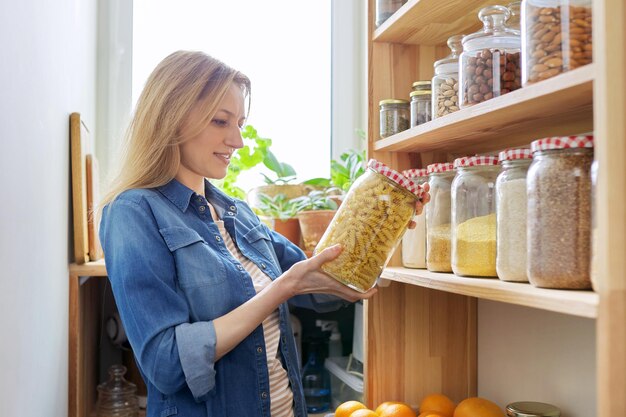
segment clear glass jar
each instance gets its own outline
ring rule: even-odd
[[[560,417],[561,413],[560,409],[553,405],[539,402],[523,401],[508,404],[505,409],[507,417]]]
[[[398,10],[401,6],[405,4],[407,0],[376,0],[376,17],[375,26],[378,27],[382,24]]]
[[[412,91],[410,94],[411,101],[410,102],[410,127],[414,127],[427,122],[431,120],[431,90],[424,90],[422,91]]]
[[[370,160],[366,172],[353,183],[335,216],[315,249],[315,253],[339,243],[344,249],[337,258],[323,265],[321,269],[340,282],[360,292],[365,292],[372,288],[402,237],[415,213],[415,204],[423,191],[421,187],[378,161]]]
[[[463,35],[456,35],[449,38],[447,42],[448,46],[451,50],[451,54],[444,58],[435,62],[434,67],[435,76],[432,79],[432,119],[434,119],[459,110],[458,94],[459,84],[459,57],[462,51],[462,44],[461,42]]]
[[[418,268],[422,269],[426,268],[426,216],[423,211],[422,214],[413,216],[413,220],[416,224],[415,228],[406,231],[402,239],[402,263],[404,267],[411,268]],[[403,171],[403,175],[419,185],[422,185],[428,181],[428,173],[427,169],[412,169]]]
[[[528,208],[528,277],[531,284],[537,287],[571,289],[587,289],[591,287],[590,279],[591,233],[591,180],[590,171],[593,160],[593,136],[571,136],[540,139],[531,143],[533,161],[529,170],[527,182]]]
[[[598,216],[597,209],[597,191],[598,169],[598,161],[594,160],[591,167],[592,195],[591,201],[592,207],[592,245],[591,266],[590,277],[593,290],[598,291],[599,290],[597,278],[598,270],[598,258],[597,256],[599,247],[597,220]]]
[[[527,282],[527,217],[526,177],[528,169],[532,160],[532,152],[528,149],[511,149],[500,153],[499,160],[503,170],[497,177],[495,189],[496,195],[497,244],[496,269],[498,277],[504,281]]]
[[[380,110],[380,138],[384,138],[396,134],[409,128],[410,114],[409,102],[407,100],[393,99],[387,99],[379,102]]]
[[[417,81],[412,84],[412,91],[431,91],[431,81],[429,80],[420,80],[422,81]]]
[[[467,107],[507,93],[521,87],[521,63],[520,59],[521,39],[518,31],[506,27],[505,22],[511,16],[507,7],[495,5],[486,7],[480,10],[479,17],[484,26],[481,31],[462,37],[463,51],[460,58],[460,100],[461,108]]]
[[[498,164],[498,158],[493,156],[475,156],[456,159],[454,163],[456,174],[452,184],[452,244],[451,259],[452,269],[455,274],[460,276],[481,277],[496,277],[496,221],[494,188],[497,177],[500,171]]]
[[[592,0],[523,0],[522,5],[522,41],[523,85],[534,83],[587,64],[591,63],[593,54],[592,31]]]
[[[508,4],[507,7],[509,10],[510,16],[506,23],[507,27],[514,30],[521,31],[521,1],[515,1]]]
[[[451,163],[435,163],[428,166],[430,191],[431,201],[425,206],[426,216],[427,248],[426,259],[426,266],[429,271],[436,272],[452,272],[451,261],[451,185],[455,174],[453,164]]]
[[[124,377],[126,371],[126,367],[119,365],[114,365],[109,368],[109,380],[97,386],[98,398],[96,405],[96,413],[97,417],[138,417],[139,410],[138,399],[136,395],[137,388],[135,384],[127,381]]]

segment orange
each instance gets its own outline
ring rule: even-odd
[[[424,411],[426,412],[421,412],[418,417],[443,417],[442,415],[437,413],[433,411]]]
[[[443,417],[453,417],[454,412],[455,408],[455,404],[450,398],[443,394],[429,394],[422,399],[419,410],[421,414],[428,411],[439,414]]]
[[[407,404],[401,402],[395,401],[385,401],[378,406],[375,411],[379,416],[388,406],[396,404],[404,404],[408,406]]]
[[[359,409],[350,414],[350,417],[379,417],[377,413],[371,410],[367,409]]]
[[[486,399],[478,397],[471,397],[460,402],[457,406],[454,412],[454,417],[504,417],[505,415],[501,408],[494,403]]]
[[[362,403],[358,401],[348,401],[339,405],[335,411],[335,417],[350,417],[353,412],[357,410],[364,409],[368,408]]]
[[[391,404],[385,407],[381,412],[380,417],[418,417],[415,413],[412,408],[405,404],[401,403],[397,403],[395,404]]]

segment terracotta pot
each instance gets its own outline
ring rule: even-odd
[[[299,221],[297,218],[291,218],[286,220],[277,219],[273,219],[273,229],[280,234],[296,245],[300,246],[301,232]]]
[[[302,235],[303,243],[305,251],[313,251],[323,235],[333,218],[337,210],[314,210],[312,211],[303,211],[298,214],[298,218]]]
[[[302,184],[271,184],[269,185],[259,186],[252,189],[247,193],[246,199],[249,205],[254,208],[258,208],[260,202],[258,195],[263,194],[273,197],[279,194],[285,194],[288,199],[291,199],[302,196],[307,195],[311,188]]]

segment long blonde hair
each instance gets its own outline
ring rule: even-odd
[[[134,114],[126,133],[119,171],[99,205],[98,211],[128,189],[143,188],[152,188],[164,185],[174,178],[180,166],[179,144],[183,142],[180,134],[181,128],[194,106],[199,105],[204,116],[195,126],[188,126],[191,137],[198,133],[210,123],[228,89],[233,82],[239,85],[248,99],[248,109],[250,98],[250,81],[246,76],[207,54],[195,51],[177,51],[164,58],[152,72],[138,100]]]

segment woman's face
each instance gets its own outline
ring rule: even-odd
[[[208,126],[193,137],[189,132],[189,126],[194,126],[203,117],[198,105],[193,109],[182,129],[182,137],[183,141],[180,146],[181,158],[181,164],[176,177],[187,185],[196,184],[204,178],[221,179],[226,175],[231,156],[235,150],[243,147],[243,140],[241,134],[241,128],[245,120],[244,113],[244,98],[242,90],[238,85],[233,83],[230,87]]]

